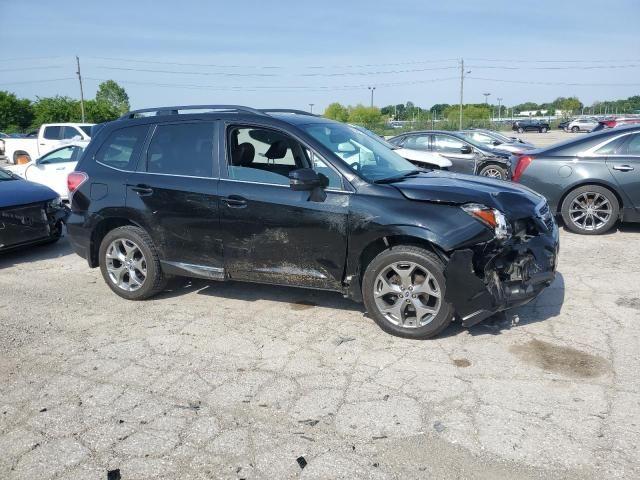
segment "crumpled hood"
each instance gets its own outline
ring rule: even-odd
[[[58,194],[50,188],[40,184],[23,180],[0,180],[0,208],[4,208],[8,207],[48,201],[57,198]]]
[[[478,203],[501,210],[512,220],[533,216],[536,208],[545,198],[527,187],[506,181],[492,179],[484,177],[437,171],[433,171],[402,179],[392,184],[406,197],[411,200],[462,205],[466,203]]]

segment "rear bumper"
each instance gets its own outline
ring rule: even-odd
[[[557,227],[554,223],[553,231],[537,236],[526,242],[512,243],[485,256],[479,254],[470,249],[455,251],[451,256],[445,274],[447,281],[447,288],[445,299],[452,304],[456,313],[460,316],[465,327],[474,325],[498,312],[526,304],[534,299],[548,286],[554,281],[559,247],[559,236]],[[486,265],[482,275],[476,274],[478,264]]]
[[[66,223],[69,241],[74,252],[84,259],[88,261],[90,252],[90,229],[87,228],[85,224],[85,216],[72,212],[71,212]]]

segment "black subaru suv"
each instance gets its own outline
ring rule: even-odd
[[[499,311],[529,302],[554,280],[558,248],[558,231],[544,198],[527,188],[499,180],[417,168],[382,143],[350,126],[298,111],[253,109],[239,106],[211,105],[137,110],[95,129],[90,145],[68,180],[72,210],[67,226],[73,249],[93,267],[99,267],[106,282],[117,295],[132,300],[146,299],[162,291],[167,278],[174,275],[286,285],[336,291],[364,304],[370,316],[388,333],[411,338],[428,338],[441,332],[457,314],[468,327]]]

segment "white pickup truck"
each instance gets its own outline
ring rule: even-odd
[[[45,124],[41,126],[36,136],[29,136],[21,138],[2,138],[0,141],[4,144],[0,146],[0,150],[4,150],[4,155],[10,164],[23,163],[27,163],[38,158],[57,147],[73,141],[84,140],[89,141],[93,124],[79,123],[57,123],[55,124]]]

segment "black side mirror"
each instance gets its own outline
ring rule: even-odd
[[[468,154],[472,153],[472,148],[468,145],[464,145],[460,150],[461,153],[464,154]]]
[[[501,142],[497,140],[493,140],[492,144],[495,146],[497,146],[501,144]]]
[[[301,168],[289,172],[290,189],[297,191],[310,191],[317,187],[322,187],[323,181],[316,171],[310,168]]]

